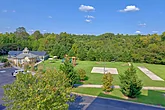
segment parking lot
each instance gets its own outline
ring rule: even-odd
[[[15,68],[7,68],[5,69],[0,69],[0,110],[3,110],[5,108],[2,106],[3,100],[2,102],[3,92],[3,88],[2,88],[5,84],[9,84],[13,82],[15,78],[10,74],[16,70]]]

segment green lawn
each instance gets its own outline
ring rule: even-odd
[[[119,74],[124,73],[124,72],[129,66],[128,67],[127,63],[121,62],[104,62],[88,61],[77,61],[78,65],[74,68],[76,69],[80,69],[79,68],[85,69],[88,77],[88,80],[85,81],[84,84],[102,84],[102,74],[95,73],[91,73],[92,68],[95,67],[104,67],[105,64],[105,67],[110,67],[119,69],[118,70]],[[143,82],[143,85],[146,86],[164,87],[165,87],[165,81],[153,81],[137,68],[137,66],[144,66],[153,72],[157,75],[161,77],[161,78],[165,80],[165,65],[156,65],[152,64],[138,63],[134,63],[134,65],[137,71],[137,73],[139,77]],[[44,68],[54,68],[59,69],[61,62],[61,60],[54,61],[52,64],[50,60],[48,60],[41,64],[44,64]],[[114,85],[118,85],[120,84],[119,80],[118,75],[113,75],[114,80],[113,83]]]
[[[73,91],[74,92],[85,94],[87,94],[95,96],[105,97],[118,99],[131,101],[143,103],[147,104],[158,105],[165,106],[165,96],[162,94],[165,94],[165,91],[161,91],[147,90],[142,90],[142,93],[138,98],[134,99],[125,99],[123,95],[122,94],[119,89],[115,89],[115,90],[110,93],[112,94],[105,94],[103,93],[101,88],[74,88]]]

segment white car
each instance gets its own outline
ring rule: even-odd
[[[15,78],[18,73],[22,73],[25,74],[24,70],[16,70],[12,73],[12,77],[13,75]]]

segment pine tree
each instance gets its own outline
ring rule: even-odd
[[[142,84],[142,82],[138,77],[136,73],[136,71],[132,64],[131,63],[131,67],[126,70],[124,74],[120,74],[119,78],[120,80],[121,85],[120,83],[120,85],[121,91],[124,95],[129,97],[131,98],[135,98],[141,94]]]
[[[103,83],[103,91],[107,92],[111,92],[113,89],[112,84],[113,78],[111,73],[106,73],[108,74],[104,74],[103,77],[102,81]]]
[[[74,69],[73,65],[69,62],[69,58],[67,57],[66,56],[64,64],[61,64],[60,66],[60,70],[66,74],[67,78],[71,79],[69,80],[71,81],[69,81],[72,86],[78,81],[78,76],[75,70]]]

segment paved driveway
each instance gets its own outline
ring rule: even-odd
[[[0,69],[0,110],[3,110],[4,108],[2,105],[3,101],[2,100],[3,94],[3,90],[2,86],[6,84],[9,84],[13,82],[15,78],[11,75],[12,71],[13,73],[15,69],[16,70],[15,68],[8,68],[6,69]]]

